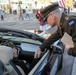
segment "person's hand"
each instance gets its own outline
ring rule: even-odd
[[[34,57],[35,59],[40,58],[41,53],[41,49],[39,48],[38,48],[34,55]]]
[[[67,50],[71,48],[71,46],[70,45],[66,45],[65,47]]]
[[[65,48],[67,49],[67,53],[70,55],[72,55],[72,49],[70,48],[74,48],[69,45],[66,45]]]
[[[45,38],[46,39],[48,39],[50,35],[49,33]]]
[[[13,58],[19,57],[18,56],[17,49],[15,48],[13,48]]]
[[[66,45],[65,47],[68,53],[71,52],[70,48],[72,48],[71,45]]]
[[[65,47],[68,51],[71,47],[72,48],[75,46],[67,45]]]

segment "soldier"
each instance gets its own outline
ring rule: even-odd
[[[3,22],[4,18],[4,14],[5,14],[3,10],[0,10],[1,19]]]
[[[39,47],[35,53],[34,58],[39,58],[41,53],[41,51],[43,51],[48,48],[49,48],[51,44],[52,44],[57,40],[63,37],[64,33],[67,32],[71,37],[72,35],[72,39],[74,43],[74,47],[70,48],[72,47],[69,45],[66,46],[68,54],[74,56],[76,56],[76,28],[75,30],[76,26],[76,17],[75,16],[71,16],[61,12],[60,9],[59,5],[56,3],[51,5],[50,5],[45,8],[44,9],[40,11],[42,15],[44,21],[48,23],[51,27],[58,26],[58,27],[57,31],[53,34],[46,40],[44,41],[40,47]]]

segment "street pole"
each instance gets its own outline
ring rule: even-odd
[[[9,1],[9,13],[12,13],[11,4],[10,0]]]
[[[2,5],[0,0],[0,10],[2,10]]]

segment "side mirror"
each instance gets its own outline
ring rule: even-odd
[[[52,44],[54,45],[52,45],[53,50],[53,54],[54,53],[62,54],[63,52],[63,51],[62,47],[61,47],[57,45]]]

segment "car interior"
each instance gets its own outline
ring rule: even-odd
[[[32,66],[33,59],[34,61],[34,54],[36,49],[37,51],[37,49],[42,43],[45,39],[44,38],[39,36],[35,34],[30,33],[26,32],[24,35],[24,32],[12,31],[6,30],[2,30],[2,32],[0,28],[0,45],[1,43],[0,50],[0,59],[4,65],[6,69],[6,72],[4,72],[4,75],[32,75],[30,74],[35,75],[44,75],[44,72],[46,75],[45,67],[46,69],[47,64],[48,64],[52,63],[50,64],[54,66],[49,67],[49,71],[46,71],[49,72],[50,75],[53,73],[53,68],[54,70],[57,65],[56,72],[59,67],[60,66],[62,65],[62,61],[63,51],[65,49],[61,48],[64,47],[62,43],[62,47],[61,45],[61,42],[60,44],[58,43],[59,41],[54,45],[50,46],[50,48],[49,49],[45,49],[44,52],[41,53],[41,55],[40,59],[35,60],[34,62],[35,62],[33,66],[34,67],[30,67]],[[13,49],[14,47],[17,51],[18,57],[15,57],[14,59],[13,54]],[[47,61],[50,60],[49,62]],[[56,45],[57,44],[59,45]]]
[[[27,75],[27,74],[24,69],[26,68],[23,69],[21,66],[19,66],[18,62],[23,63],[21,64],[25,64],[22,66],[26,66],[27,71],[29,72],[29,68],[34,57],[34,53],[37,48],[39,47],[42,42],[41,41],[45,39],[43,39],[40,41],[36,40],[36,38],[37,36],[33,34],[29,34],[28,31],[26,35],[22,35],[24,34],[18,32],[12,31],[6,30],[8,31],[3,30],[5,31],[1,31],[0,34],[0,39],[1,37],[0,42],[1,46],[0,47],[0,58],[3,63],[6,67],[8,71],[7,74],[9,73],[9,75],[12,75],[10,74],[14,75],[18,75],[16,74],[21,75]],[[16,58],[13,58],[13,48],[17,49],[17,51],[19,54],[20,55]],[[12,68],[11,72],[9,71],[9,67]],[[45,52],[42,52],[42,56],[44,53]],[[14,71],[12,74],[12,70],[14,70]],[[10,64],[9,66],[8,68],[8,64]]]

